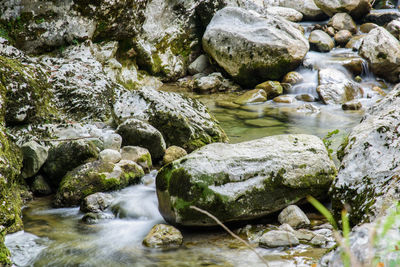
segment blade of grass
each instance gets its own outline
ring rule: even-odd
[[[338,227],[334,218],[331,212],[317,200],[313,197],[311,196],[307,196],[307,200],[324,216],[333,227],[336,230],[338,230]]]

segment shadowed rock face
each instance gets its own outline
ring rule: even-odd
[[[190,226],[215,226],[215,222],[191,209],[191,205],[199,207],[210,212],[224,222],[246,220],[258,218],[279,210],[299,201],[307,195],[324,196],[336,174],[336,169],[322,142],[318,137],[307,135],[280,135],[237,144],[223,144],[219,143],[208,145],[162,168],[156,178],[157,193],[159,201],[159,210],[167,221],[174,224]]]
[[[217,12],[208,26],[202,40],[204,50],[230,75],[240,84],[244,86],[251,87],[267,80],[276,80],[280,78],[289,71],[297,67],[301,62],[309,49],[308,41],[304,37],[302,33],[291,23],[285,20],[272,16],[268,16],[265,18],[260,17],[253,13],[240,8],[231,7],[227,7]]]

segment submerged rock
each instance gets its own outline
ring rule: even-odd
[[[371,221],[395,201],[400,200],[398,192],[400,185],[398,181],[398,174],[400,170],[400,145],[398,141],[399,131],[398,133],[400,98],[400,86],[396,86],[386,97],[368,110],[361,123],[354,128],[348,138],[343,151],[344,156],[342,160],[340,170],[337,178],[332,185],[331,192],[334,209],[338,215],[345,204],[351,206],[350,217],[352,224]]]
[[[197,148],[213,142],[223,142],[227,141],[227,136],[214,118],[208,112],[207,108],[199,101],[187,98],[175,93],[162,92],[153,90],[144,89],[139,91],[126,92],[120,96],[114,105],[114,113],[116,121],[121,122],[129,118],[134,118],[144,120],[161,132],[166,142],[167,146],[176,145],[181,147],[188,151],[192,151]]]
[[[156,180],[157,193],[159,201],[159,209],[164,218],[170,223],[191,226],[204,226],[215,225],[215,221],[189,208],[193,205],[211,212],[223,222],[255,219],[269,214],[297,202],[307,195],[323,196],[336,174],[335,166],[329,158],[326,150],[322,142],[318,137],[307,135],[280,135],[237,144],[212,144],[204,147],[162,168],[158,174]]]
[[[271,16],[263,18],[243,9],[228,7],[218,11],[208,26],[202,40],[204,50],[238,83],[245,86],[251,87],[266,80],[272,79],[276,80],[282,77],[286,73],[299,65],[309,49],[308,43],[301,32],[291,23],[286,20]]]
[[[143,245],[147,247],[154,248],[176,248],[180,247],[183,241],[183,237],[180,231],[172,226],[164,224],[156,224],[150,231],[143,241]]]
[[[363,38],[363,42],[362,43],[359,52],[360,55],[368,60],[371,69],[374,74],[388,80],[390,82],[400,82],[400,44],[398,40],[385,29],[382,27],[377,27],[369,32],[367,36]]]
[[[95,193],[121,189],[131,184],[138,183],[140,178],[144,175],[144,171],[139,165],[132,161],[120,161],[117,165],[110,162],[95,161],[80,166],[69,172],[63,177],[56,195],[54,204],[58,207],[78,206],[85,197]]]

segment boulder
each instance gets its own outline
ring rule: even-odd
[[[278,221],[282,224],[287,224],[296,229],[310,226],[310,221],[306,215],[298,206],[294,205],[291,205],[282,210],[278,217]]]
[[[385,26],[386,30],[392,34],[396,39],[400,40],[400,20],[393,20]]]
[[[301,32],[289,21],[273,16],[261,17],[243,9],[231,7],[227,7],[217,12],[208,26],[202,40],[204,50],[238,83],[243,86],[252,87],[261,82],[271,79],[276,80],[280,78],[289,71],[295,69],[300,63],[309,49],[308,43]]]
[[[166,146],[176,145],[181,147],[190,152],[197,148],[213,142],[227,142],[227,136],[214,118],[209,114],[207,109],[203,104],[198,101],[184,97],[176,93],[171,93],[152,90],[145,89],[130,92],[126,92],[119,97],[114,105],[114,117],[116,121],[121,122],[129,118],[134,118],[149,121],[147,122],[161,132],[166,142]]]
[[[327,68],[319,70],[319,86],[317,87],[317,91],[320,97],[325,104],[342,104],[348,101],[355,99],[363,94],[363,90],[358,84],[347,78],[346,74],[336,69],[330,68]]]
[[[159,200],[159,209],[165,220],[171,223],[188,226],[205,226],[216,225],[213,220],[191,209],[191,205],[207,210],[224,222],[246,220],[259,218],[284,208],[289,204],[293,204],[310,194],[317,197],[326,195],[326,191],[336,174],[335,166],[330,159],[322,142],[318,137],[307,135],[279,135],[237,144],[227,144],[219,143],[208,145],[162,168],[156,178],[157,195]]]
[[[34,179],[31,186],[31,189],[34,194],[35,195],[42,196],[46,196],[51,194],[52,192],[52,190],[50,186],[42,175],[39,175],[34,178]]]
[[[360,48],[359,53],[361,56],[368,60],[371,69],[374,74],[394,83],[400,81],[400,44],[398,40],[385,29],[382,27],[377,27],[369,32],[367,36],[363,38],[363,41]]]
[[[166,146],[164,139],[161,133],[155,128],[149,124],[145,122],[135,119],[129,119],[124,122],[118,126],[117,131],[122,137],[122,144],[125,146],[140,146],[148,149],[153,159],[157,160],[158,159],[162,158],[165,152]]]
[[[80,166],[69,172],[63,177],[56,195],[54,205],[57,207],[66,207],[79,205],[84,198],[92,194],[99,192],[103,192],[121,189],[129,185],[139,182],[144,173],[143,169],[139,165],[132,161],[120,161],[117,165],[110,162],[95,161]]]
[[[23,154],[23,165],[22,172],[21,174],[23,178],[28,178],[34,176],[39,170],[45,162],[47,160],[48,152],[46,147],[42,146],[33,140],[22,145],[21,149]]]
[[[85,163],[90,160],[98,159],[98,153],[95,145],[89,141],[79,140],[76,141],[72,141],[62,142],[54,147],[50,148],[47,160],[43,166],[43,171],[46,176],[48,182],[53,189],[57,189],[60,182],[63,177],[68,171],[72,170],[80,165]]]
[[[352,35],[350,31],[346,30],[340,30],[335,34],[334,39],[337,45],[342,46],[342,47],[346,45],[350,40],[352,37]]]
[[[111,149],[105,149],[99,153],[99,160],[107,162],[116,163],[118,163],[121,159],[121,155],[118,151]]]
[[[327,16],[325,14],[320,8],[316,6],[313,0],[300,0],[296,1],[290,0],[280,0],[279,2],[279,6],[290,8],[294,9],[302,13],[303,15],[304,20],[312,20],[310,21],[322,20],[326,19]]]
[[[165,154],[163,158],[163,164],[168,164],[183,157],[187,155],[187,153],[183,148],[176,146],[171,146],[166,149]]]
[[[279,230],[272,230],[262,235],[260,239],[259,240],[259,245],[263,247],[271,248],[280,247],[288,247],[297,246],[299,243],[299,241],[293,233],[287,231]]]
[[[205,55],[200,55],[198,58],[189,65],[188,70],[189,74],[194,75],[198,73],[203,73],[209,66],[209,60],[207,56]]]
[[[335,44],[334,41],[328,34],[321,30],[315,30],[313,31],[312,31],[309,37],[309,41],[311,49],[316,51],[323,52],[328,52],[333,49]]]
[[[396,86],[388,95],[369,109],[360,124],[355,126],[343,145],[344,149],[340,152],[343,156],[339,173],[332,186],[331,193],[333,203],[333,207],[337,215],[341,212],[343,205],[347,204],[351,207],[350,216],[351,221],[353,225],[363,222],[373,221],[378,216],[389,206],[395,201],[400,200],[397,191],[399,190],[400,184],[397,179],[398,177],[400,162],[399,143],[397,143],[400,100],[400,86]]]
[[[362,18],[366,14],[371,10],[372,6],[369,0],[314,0],[315,4],[324,12],[328,15],[332,16],[337,13],[341,13],[344,12],[349,14],[356,19]]]
[[[363,33],[368,33],[373,29],[377,27],[378,27],[378,25],[374,23],[365,23],[361,25],[360,26],[360,31]]]
[[[358,33],[357,32],[357,26],[356,24],[350,15],[346,13],[337,13],[332,17],[328,23],[328,25],[333,27],[334,29],[338,31],[343,30],[347,30],[354,34]]]
[[[121,150],[122,161],[123,160],[128,160],[133,161],[140,165],[145,171],[149,171],[150,170],[152,166],[152,162],[151,155],[148,149],[136,146],[124,146]]]
[[[255,89],[246,92],[237,98],[233,101],[235,104],[242,105],[253,103],[257,103],[264,102],[267,100],[267,93],[262,89]]]
[[[282,80],[282,83],[288,83],[292,85],[294,85],[303,81],[304,79],[304,78],[300,73],[293,71],[294,72],[290,72],[285,75]]]
[[[283,88],[281,84],[277,81],[266,81],[256,86],[256,89],[261,89],[266,92],[266,95],[267,99],[271,99],[282,94],[283,92]]]
[[[118,151],[121,147],[122,141],[122,137],[116,133],[108,133],[106,134],[101,136],[100,139],[103,143],[103,148],[106,149],[113,149]]]
[[[268,7],[266,13],[272,15],[281,17],[293,22],[300,22],[303,18],[303,14],[296,10],[291,8],[283,7],[275,7],[271,6],[273,7]]]
[[[80,210],[85,213],[90,212],[95,213],[99,213],[104,211],[111,205],[114,198],[111,194],[98,192],[100,193],[95,193],[88,196],[84,198],[80,205]]]
[[[183,237],[180,231],[174,227],[169,225],[163,224],[157,224],[152,228],[143,241],[143,245],[147,247],[154,248],[168,248],[166,249],[178,248],[182,245],[183,241]]]
[[[380,26],[383,26],[388,23],[394,20],[400,19],[400,12],[397,10],[389,10],[385,11],[379,10],[372,10],[369,14],[365,16],[364,21],[374,23]]]

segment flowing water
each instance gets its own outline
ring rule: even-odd
[[[25,231],[6,236],[6,244],[12,252],[13,260],[17,266],[263,266],[253,253],[227,234],[219,230],[184,231],[184,245],[181,249],[164,251],[144,248],[141,242],[153,225],[164,222],[158,211],[154,183],[155,171],[143,178],[143,184],[132,186],[114,193],[115,199],[113,206],[118,208],[120,216],[114,219],[105,220],[95,225],[84,224],[81,220],[83,215],[78,208],[55,209],[51,207],[51,198],[39,198],[29,203],[23,211]],[[364,107],[362,111],[343,111],[340,105],[324,105],[318,102],[312,103],[319,111],[298,108],[310,103],[299,101],[290,104],[276,103],[272,101],[232,108],[221,107],[220,101],[231,101],[241,93],[223,93],[208,95],[195,95],[189,92],[184,93],[201,100],[208,106],[211,112],[219,121],[233,143],[279,134],[292,133],[301,133],[314,134],[322,137],[334,129],[339,129],[342,137],[347,134],[359,121],[366,107],[374,103],[380,96],[370,90],[373,85],[383,85],[371,75],[364,63],[363,76],[364,97],[361,101]],[[306,93],[318,97],[315,90],[318,83],[316,67],[321,65],[339,68],[337,61],[357,55],[349,49],[336,49],[327,55],[310,51],[304,65],[297,70],[305,77],[304,82],[291,88],[287,93],[293,96]],[[292,249],[269,249],[257,248],[258,252],[270,262],[269,266],[308,266],[319,258],[326,250],[313,248],[305,244]],[[175,86],[165,86],[164,90],[183,91]],[[112,213],[109,209],[108,214],[112,217]],[[338,137],[336,145],[341,141]]]

